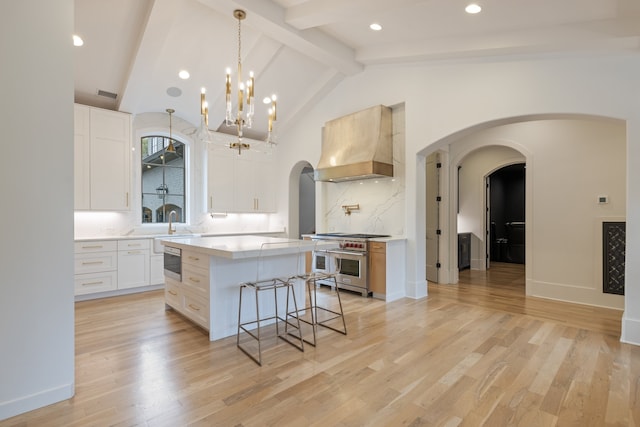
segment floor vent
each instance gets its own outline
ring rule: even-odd
[[[625,258],[626,252],[625,248],[626,226],[626,222],[603,222],[603,293],[624,295],[625,279]]]

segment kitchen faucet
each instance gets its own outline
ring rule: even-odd
[[[176,229],[174,225],[172,225],[172,214],[174,217],[174,221],[177,220],[177,213],[175,210],[171,210],[169,214],[169,225],[168,234],[171,235],[175,233],[176,231]]]

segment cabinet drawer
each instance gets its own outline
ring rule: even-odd
[[[181,311],[181,302],[182,294],[179,283],[174,281],[170,279],[166,279],[165,284],[165,302],[176,310]]]
[[[119,251],[128,250],[145,250],[150,248],[150,243],[149,239],[133,239],[129,240],[118,240],[117,245]]]
[[[91,241],[75,242],[75,250],[74,250],[76,254],[101,252],[116,251],[118,246],[118,242],[114,240],[112,241]]]
[[[209,256],[207,255],[195,252],[183,250],[182,253],[182,260],[183,264],[186,264],[205,269],[208,271],[209,265]]]
[[[79,274],[75,275],[74,282],[75,292],[74,290],[75,295],[82,295],[86,294],[116,290],[117,286],[117,275],[116,271],[111,271],[109,272],[97,273]]]
[[[99,253],[75,254],[74,267],[75,274],[101,272],[115,270],[117,269],[117,252],[103,252]]]
[[[187,292],[183,292],[183,305],[182,310],[183,314],[201,326],[208,330],[209,330],[209,304],[208,299],[202,298]]]
[[[185,265],[185,266],[182,272],[182,284],[196,294],[201,296],[208,297],[209,293],[209,274],[208,270],[190,265]]]

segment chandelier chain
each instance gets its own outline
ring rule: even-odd
[[[241,62],[241,19],[238,19],[238,63],[240,66]]]

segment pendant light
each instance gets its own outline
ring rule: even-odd
[[[173,143],[172,132],[172,114],[176,111],[173,109],[168,108],[166,111],[169,115],[169,144],[165,150],[166,152],[175,153],[176,153],[176,150]]]

